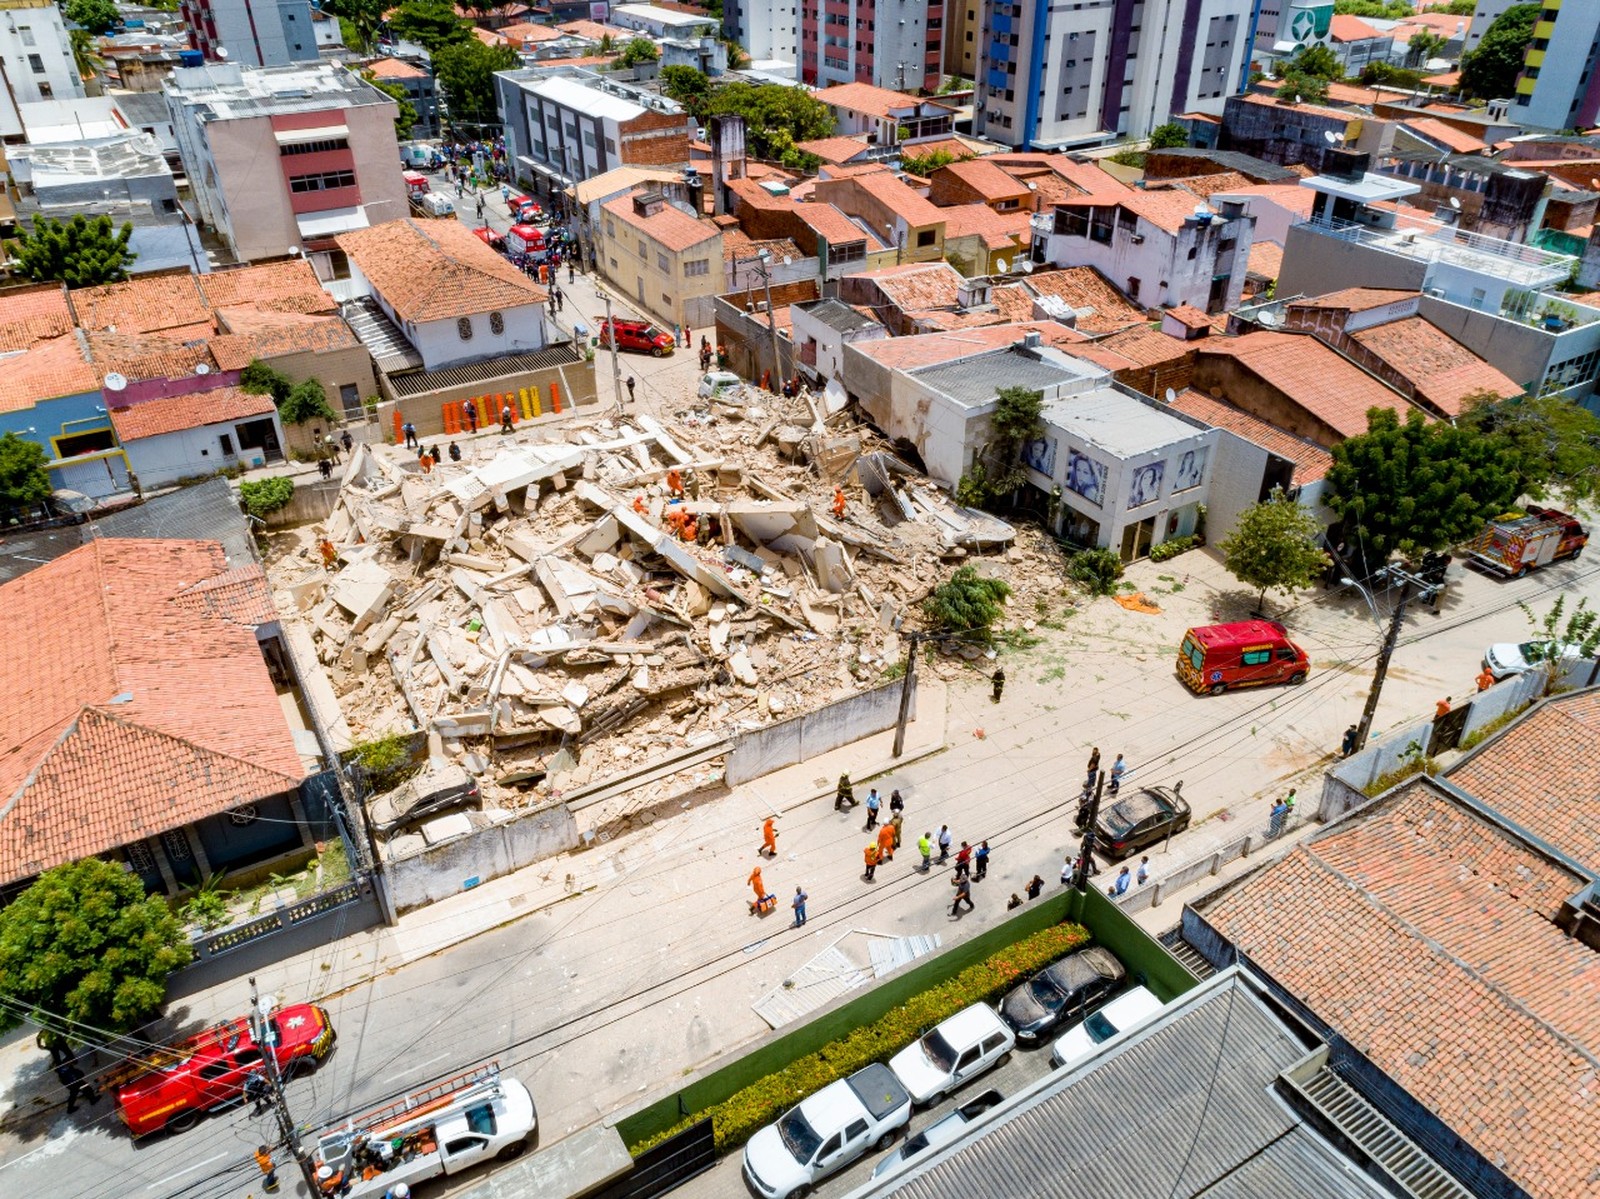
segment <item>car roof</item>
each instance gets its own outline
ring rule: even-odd
[[[976,1004],[955,1014],[939,1024],[937,1029],[945,1039],[955,1045],[970,1045],[980,1041],[989,1034],[1005,1027],[996,1012],[986,1004]]]
[[[1122,809],[1132,820],[1137,821],[1155,813],[1174,810],[1173,797],[1161,789],[1141,788],[1135,791],[1119,796],[1116,802],[1108,807]]]
[[[1214,649],[1223,647],[1265,642],[1287,637],[1286,627],[1279,622],[1262,620],[1248,620],[1214,625],[1192,627],[1187,632],[1203,646]]]
[[[1160,1010],[1165,1004],[1144,986],[1136,986],[1113,999],[1100,1010],[1100,1014],[1120,1030],[1125,1031],[1129,1024]]]
[[[1075,990],[1094,982],[1097,978],[1116,980],[1124,977],[1125,971],[1121,962],[1113,953],[1101,946],[1092,946],[1068,956],[1047,967],[1044,972],[1065,985],[1070,990]]]

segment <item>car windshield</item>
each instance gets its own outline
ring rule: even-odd
[[[1097,1044],[1101,1043],[1116,1035],[1119,1030],[1101,1013],[1097,1012],[1084,1021],[1085,1030],[1093,1042]]]
[[[1544,661],[1560,651],[1554,649],[1552,642],[1543,640],[1537,640],[1523,643],[1517,646],[1517,651],[1523,660],[1530,663]]]
[[[782,1141],[797,1161],[803,1164],[810,1161],[821,1144],[821,1138],[805,1118],[798,1105],[779,1120],[778,1129]]]
[[[923,1037],[921,1043],[925,1054],[936,1067],[945,1072],[953,1070],[957,1055],[955,1050],[936,1028]]]
[[[655,339],[664,336],[661,331],[652,326],[648,326],[640,331],[640,336],[649,339]]]
[[[1042,974],[1029,981],[1029,991],[1034,1000],[1047,1009],[1054,1010],[1060,1007],[1066,998],[1049,977]]]

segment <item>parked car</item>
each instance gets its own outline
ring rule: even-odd
[[[697,393],[700,398],[708,398],[713,396],[722,389],[740,386],[744,382],[739,376],[731,372],[723,370],[713,370],[703,375],[700,381]]]
[[[1484,664],[1498,681],[1527,671],[1540,664],[1557,659],[1565,661],[1576,660],[1582,656],[1582,646],[1575,643],[1553,643],[1545,638],[1519,643],[1496,643],[1489,646],[1483,656]]]
[[[601,322],[599,333],[599,345],[603,348],[610,348],[613,327],[615,330],[617,349],[649,353],[656,357],[673,354],[677,342],[671,334],[661,331],[648,321],[618,318]]]
[[[395,789],[372,800],[368,808],[369,826],[374,834],[386,837],[415,825],[429,816],[463,805],[479,806],[481,795],[477,781],[459,764],[450,762],[437,767],[429,767]]]
[[[869,1148],[885,1148],[910,1119],[913,1101],[893,1071],[878,1062],[829,1085],[799,1103],[772,1124],[760,1129],[745,1145],[742,1170],[749,1185],[764,1199],[783,1199],[809,1191],[814,1183],[859,1158]]]
[[[1014,1030],[1018,1042],[1026,1046],[1038,1044],[1063,1019],[1085,1011],[1115,990],[1125,977],[1125,970],[1114,954],[1101,946],[1091,946],[1053,963],[1007,994],[999,1004],[1000,1017]]]
[[[995,1066],[1010,1053],[1016,1042],[1015,1034],[989,1005],[975,1004],[948,1018],[892,1058],[889,1065],[918,1105],[925,1106]]]
[[[1058,1066],[1073,1066],[1091,1057],[1100,1045],[1118,1035],[1142,1027],[1158,1014],[1165,1005],[1145,987],[1135,987],[1124,993],[1070,1029],[1056,1041],[1052,1051],[1052,1062]]]
[[[1097,825],[1097,848],[1114,859],[1119,859],[1187,828],[1191,820],[1191,812],[1188,804],[1176,789],[1164,787],[1147,787],[1125,794],[1115,802],[1100,810]]]
[[[875,1179],[892,1171],[919,1155],[955,1140],[964,1128],[982,1114],[1002,1102],[1003,1098],[999,1091],[991,1089],[963,1104],[919,1133],[912,1136],[900,1147],[882,1159],[875,1167],[872,1175]]]

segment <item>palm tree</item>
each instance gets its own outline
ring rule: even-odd
[[[104,65],[103,60],[97,51],[95,37],[86,29],[76,27],[70,30],[70,40],[75,66],[81,78],[87,81],[95,78]]]

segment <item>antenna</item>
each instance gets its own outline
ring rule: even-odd
[[[1345,134],[1332,130],[1325,130],[1323,136],[1330,144],[1337,145],[1344,142],[1347,139]]]
[[[112,371],[106,374],[102,383],[108,391],[119,392],[125,390],[128,384],[127,378],[119,372]]]
[[[1278,313],[1268,310],[1260,313],[1257,319],[1259,324],[1266,328],[1275,328],[1281,325],[1283,319]]]
[[[1018,272],[1025,275],[1032,273],[1035,268],[1031,260],[1023,259],[1019,259],[1015,265]]]

